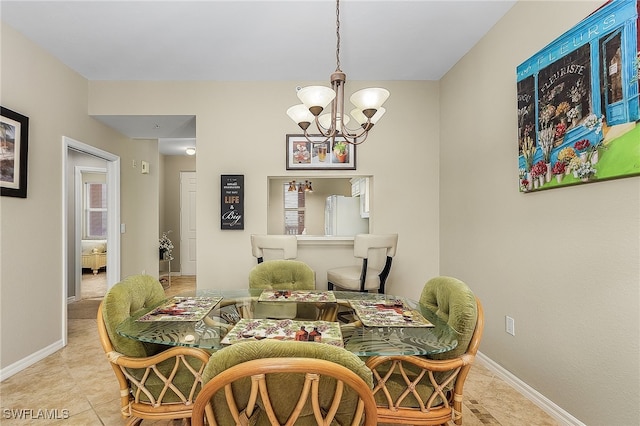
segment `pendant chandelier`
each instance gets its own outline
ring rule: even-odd
[[[370,130],[384,114],[386,109],[381,106],[390,95],[388,90],[381,88],[368,88],[357,91],[350,98],[351,103],[357,107],[350,112],[351,118],[344,110],[344,88],[346,80],[346,75],[340,68],[340,1],[336,0],[336,71],[330,76],[331,88],[324,86],[308,86],[297,90],[297,96],[303,103],[290,107],[287,111],[287,115],[302,129],[307,140],[312,143],[324,143],[328,140],[340,136],[349,144],[357,145],[365,141]],[[323,141],[311,140],[308,129],[314,121],[318,134],[325,138]],[[351,129],[346,126],[352,117],[360,126],[360,128]],[[330,103],[332,105],[329,113],[321,114]]]

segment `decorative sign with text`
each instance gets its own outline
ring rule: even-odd
[[[221,229],[236,229],[240,230],[244,229],[244,175],[221,175]]]

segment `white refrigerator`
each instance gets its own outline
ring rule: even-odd
[[[349,197],[337,195],[332,195],[326,198],[325,217],[325,235],[330,236],[353,236],[357,234],[365,233],[369,233],[369,220],[360,216],[360,197]]]

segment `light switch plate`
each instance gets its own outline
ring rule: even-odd
[[[141,161],[141,173],[144,174],[148,174],[149,172],[149,163],[145,161]]]

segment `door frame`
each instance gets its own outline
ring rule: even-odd
[[[108,205],[107,222],[107,245],[109,252],[107,259],[107,288],[111,287],[120,280],[121,272],[120,233],[120,157],[116,155],[65,136],[62,136],[62,230],[61,241],[62,247],[61,251],[62,259],[62,286],[61,293],[62,315],[62,345],[67,346],[67,300],[69,271],[68,270],[68,215],[67,200],[70,195],[68,189],[68,167],[69,163],[68,154],[70,150],[79,152],[103,159],[107,162],[107,201]],[[80,260],[80,237],[76,234],[75,249],[76,258]]]

